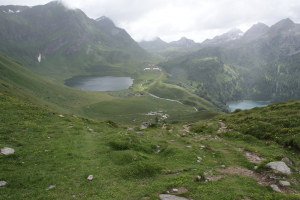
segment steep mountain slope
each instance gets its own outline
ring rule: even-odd
[[[266,25],[262,23],[258,23],[254,25],[251,28],[245,32],[242,38],[242,40],[248,40],[246,41],[253,40],[254,40],[260,37],[266,33],[269,29],[270,28]]]
[[[97,21],[89,18],[80,10],[73,10],[65,7],[60,3],[55,1],[41,6],[28,7],[10,6],[0,6],[0,51],[5,54],[12,57],[25,64],[32,69],[47,76],[54,74],[58,76],[62,74],[91,73],[95,71],[99,72],[104,71],[112,67],[120,67],[119,71],[133,70],[147,57],[147,53],[141,48],[137,44],[124,30],[116,27],[109,19],[105,18]],[[6,12],[7,8],[16,12]]]
[[[202,43],[202,48],[198,51],[182,57],[171,60],[165,64],[167,71],[173,75],[181,74],[191,74],[199,77],[197,81],[193,76],[181,76],[182,82],[195,81],[200,83],[208,79],[210,73],[202,71],[201,73],[191,70],[196,64],[200,68],[203,63],[194,64],[195,58],[204,59],[216,58],[221,62],[230,67],[235,78],[231,85],[226,85],[226,91],[233,91],[225,94],[221,99],[214,94],[224,94],[224,84],[215,88],[206,88],[206,90],[198,93],[198,95],[207,96],[213,96],[213,99],[223,104],[229,100],[249,99],[275,101],[300,98],[299,90],[300,86],[297,76],[299,76],[299,70],[300,32],[300,25],[293,22],[289,19],[284,19],[270,27],[260,23],[253,26],[242,36],[237,37],[233,40],[228,39],[230,35],[226,34],[215,38],[217,40]],[[216,82],[222,80],[226,82],[229,78],[212,76],[210,80],[210,86]],[[208,62],[206,68],[212,68]],[[225,41],[219,43],[217,41]]]
[[[208,39],[201,43],[201,45],[206,46],[218,46],[228,44],[226,43],[231,42],[240,39],[242,37],[243,33],[241,30],[237,29],[233,29],[229,31],[228,32],[218,36],[216,36],[212,39]]]
[[[172,83],[181,85],[196,94],[214,103],[220,107],[230,101],[240,97],[241,89],[239,83],[239,76],[231,66],[225,64],[217,57],[201,57],[197,53],[187,56],[181,57],[168,62],[161,64],[172,76],[168,78]]]

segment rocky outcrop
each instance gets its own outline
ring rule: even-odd
[[[291,174],[291,170],[285,163],[281,161],[276,161],[278,162],[271,162],[266,165],[266,166],[272,168],[270,169],[277,170],[275,171],[285,174],[289,174],[287,175]]]

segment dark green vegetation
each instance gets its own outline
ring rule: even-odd
[[[69,9],[58,2],[54,1],[44,5],[31,7],[5,6],[0,6],[0,52],[1,52],[21,62],[27,67],[45,76],[57,79],[65,79],[75,75],[91,74],[122,73],[131,72],[140,67],[149,55],[134,41],[126,31],[115,26],[111,20],[105,17],[94,20],[89,18],[80,10],[75,10]],[[8,9],[16,13],[7,13]],[[41,55],[40,63],[38,60],[39,55]],[[15,11],[20,10],[20,12]]]
[[[140,48],[124,30],[117,27],[106,16],[93,21],[81,11],[67,9],[59,2],[52,2],[43,6],[28,7],[12,6],[0,6],[0,147],[10,147],[15,149],[15,155],[0,155],[0,181],[7,181],[7,185],[0,188],[0,199],[106,199],[123,200],[158,199],[158,195],[174,188],[184,188],[185,192],[177,195],[197,200],[204,199],[238,200],[242,199],[293,200],[299,199],[300,183],[299,166],[299,101],[293,101],[245,111],[240,111],[227,115],[219,115],[218,107],[224,109],[225,102],[241,98],[268,99],[274,100],[299,97],[298,62],[297,25],[286,20],[270,28],[260,25],[254,28],[236,41],[230,42],[231,33],[205,42],[203,47],[186,38],[165,45],[159,40],[156,48],[165,48],[159,56],[152,56]],[[94,75],[129,76],[135,80],[133,86],[127,90],[112,92],[91,92],[70,88],[63,85],[64,80],[77,75]],[[271,161],[278,161],[287,156],[293,163],[288,164],[292,171],[291,175],[275,174],[264,165]],[[291,187],[282,188],[283,193],[274,192],[269,185],[276,184],[282,179],[291,182]],[[173,59],[159,65],[165,68],[161,71],[143,71],[149,64],[153,66],[161,60],[163,56]],[[150,126],[142,131],[138,126],[143,122],[150,122]],[[259,157],[260,163],[254,163],[248,156]],[[89,175],[95,176],[91,182],[86,179]],[[196,123],[188,126],[187,121]],[[203,48],[196,52],[189,53],[199,48]]]
[[[199,96],[203,97],[221,108],[229,101],[234,100],[248,99],[257,100],[280,101],[300,98],[299,69],[300,25],[293,22],[289,19],[284,19],[270,27],[260,23],[253,26],[243,35],[240,35],[240,30],[233,30],[211,40],[207,40],[202,43],[197,45],[200,50],[183,55],[179,55],[175,58],[170,59],[166,62],[160,64],[170,73],[169,82],[183,87]],[[161,53],[162,57],[165,54]]]
[[[196,94],[214,103],[220,107],[230,101],[240,98],[241,88],[239,84],[239,77],[237,73],[232,67],[225,64],[216,57],[198,58],[196,55],[192,55],[187,58],[178,58],[161,65],[173,75],[169,77],[169,83],[176,84],[185,88],[191,92]]]
[[[26,101],[45,106],[60,112],[64,112],[72,114],[78,114],[102,120],[113,120],[117,122],[129,124],[138,124],[144,121],[154,120],[156,115],[146,115],[151,112],[160,112],[171,117],[165,121],[177,121],[175,117],[184,114],[180,119],[190,118],[190,115],[196,116],[193,121],[207,118],[215,115],[214,107],[210,103],[203,101],[207,104],[198,104],[203,108],[201,112],[197,113],[192,105],[186,105],[175,102],[167,101],[163,99],[157,99],[146,94],[141,96],[135,96],[147,88],[146,83],[142,89],[138,85],[143,81],[138,79],[132,90],[111,93],[101,92],[94,92],[86,91],[70,88],[43,78],[29,71],[16,62],[5,56],[0,55],[0,91],[16,96]],[[138,76],[141,77],[150,84],[159,80],[163,74],[157,73],[145,73]],[[195,96],[197,102],[202,98]]]
[[[228,123],[228,128],[239,132],[245,134],[254,136],[260,139],[276,141],[276,142],[290,148],[294,148],[300,150],[300,112],[299,114],[300,106],[300,101],[289,101],[284,103],[273,104],[266,107],[260,108],[255,108],[250,110],[242,111],[237,110],[236,112],[220,117]]]
[[[7,186],[1,188],[0,199],[7,199],[123,199],[140,199],[144,197],[151,199],[158,199],[158,195],[172,188],[185,187],[189,192],[179,195],[195,199],[219,199],[230,200],[248,198],[253,200],[266,199],[272,200],[276,199],[297,200],[299,196],[274,192],[269,187],[259,185],[255,179],[237,171],[232,173],[222,172],[221,165],[225,165],[226,169],[234,166],[239,168],[252,170],[255,164],[248,161],[236,148],[243,148],[256,153],[268,160],[277,160],[287,156],[297,164],[295,167],[299,167],[299,154],[269,141],[264,142],[250,136],[237,135],[233,137],[232,133],[217,134],[218,121],[201,122],[193,125],[193,132],[184,132],[180,126],[167,126],[167,129],[161,129],[161,124],[154,128],[150,128],[140,133],[136,127],[133,131],[109,121],[103,122],[71,115],[63,115],[24,102],[19,99],[0,93],[0,147],[8,146],[15,149],[16,153],[8,156],[0,155],[0,179],[8,182]],[[293,174],[284,178],[291,182],[293,191],[299,190],[299,174],[293,171]],[[204,182],[204,178],[197,180],[198,175],[207,178],[223,175],[220,180]],[[87,180],[88,175],[94,175],[92,182]],[[52,189],[46,189],[52,185],[56,186]],[[282,106],[273,106],[280,110]],[[201,157],[201,162],[196,161]]]
[[[31,7],[5,6],[0,6],[0,52],[10,57],[1,56],[1,82],[11,88],[2,87],[7,93],[14,93],[18,96],[22,96],[29,101],[48,106],[57,111],[78,114],[103,120],[112,120],[123,123],[138,123],[149,120],[154,120],[156,116],[145,115],[151,112],[161,112],[170,116],[170,120],[175,121],[174,116],[199,116],[196,120],[201,119],[206,116],[212,116],[217,109],[213,105],[197,96],[188,93],[184,88],[180,88],[184,96],[174,100],[183,100],[182,104],[152,97],[145,91],[150,88],[155,90],[156,84],[164,78],[164,73],[144,73],[143,69],[150,63],[156,62],[157,58],[153,57],[139,46],[128,34],[125,30],[116,27],[112,21],[106,17],[101,17],[96,20],[90,19],[80,10],[69,9],[58,2],[51,2],[45,5]],[[79,75],[118,76],[129,76],[135,80],[133,87],[127,90],[113,93],[80,91],[63,86],[64,80]],[[195,107],[200,107],[201,113],[197,114]],[[138,86],[144,84],[142,88]]]

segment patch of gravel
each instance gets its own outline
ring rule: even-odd
[[[247,151],[241,148],[236,148],[237,151],[242,152],[243,152],[245,157],[246,157],[248,161],[252,163],[259,164],[266,159],[263,158],[261,157],[256,153],[254,152]]]

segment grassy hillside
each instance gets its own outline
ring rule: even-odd
[[[101,122],[72,115],[63,115],[24,102],[16,98],[0,93],[0,147],[10,147],[15,149],[15,154],[6,156],[0,154],[0,180],[6,181],[8,185],[1,187],[0,199],[42,199],[46,200],[57,199],[89,199],[138,200],[143,199],[157,200],[159,194],[164,193],[173,188],[179,188],[183,193],[174,195],[197,199],[213,200],[218,199],[230,200],[245,199],[258,200],[262,199],[271,200],[295,200],[300,198],[295,193],[300,191],[298,182],[300,177],[295,171],[300,161],[299,155],[272,142],[267,143],[250,136],[245,139],[241,137],[231,138],[224,134],[217,134],[218,121],[202,122],[194,125],[195,132],[188,132],[180,126],[167,125],[166,129],[162,129],[161,125],[141,131],[136,127],[132,129],[109,122]],[[298,164],[292,168],[293,174],[289,176],[275,175],[277,181],[282,179],[290,181],[292,185],[290,189],[282,193],[272,191],[268,185],[259,185],[260,176],[272,173],[264,168],[264,164],[255,164],[250,162],[239,149],[245,149],[250,152],[254,152],[268,161],[281,159],[286,156]],[[91,182],[86,179],[89,175],[95,176]],[[254,172],[252,168],[257,165],[261,166]],[[249,175],[249,171],[255,173],[255,176]]]
[[[203,57],[203,55],[196,53],[190,55],[177,58],[162,64],[162,66],[172,75],[168,79],[169,83],[178,85],[183,87],[193,93],[217,105],[221,108],[229,101],[240,98],[241,93],[240,80],[239,74],[235,71],[233,67],[225,64],[217,57]]]
[[[238,110],[233,113],[220,117],[228,123],[228,128],[232,129],[233,133],[235,131],[241,132],[240,133],[254,136],[260,139],[271,140],[275,141],[278,143],[291,148],[292,147],[296,149],[300,150],[300,119],[299,115],[300,105],[300,101],[289,101],[270,105],[266,107],[260,108],[256,108],[249,110],[242,111]]]
[[[2,83],[1,87],[1,91],[4,91],[8,93],[12,93],[18,96],[33,102],[48,106],[57,110],[61,110],[63,112],[80,112],[80,107],[88,105],[103,100],[108,100],[113,98],[108,95],[104,93],[89,92],[77,90],[58,84],[48,81],[41,77],[29,71],[11,59],[3,55],[0,55],[0,80]]]
[[[49,107],[59,112],[82,115],[103,120],[111,120],[122,123],[131,124],[137,124],[144,121],[153,120],[163,114],[168,114],[169,118],[166,120],[176,121],[175,116],[181,115],[181,121],[185,118],[190,118],[189,115],[198,116],[200,117],[193,120],[197,120],[214,116],[215,112],[210,113],[215,109],[208,104],[205,114],[198,115],[192,105],[183,105],[179,103],[167,101],[163,99],[157,99],[146,94],[142,96],[134,96],[146,90],[144,87],[140,88],[140,83],[147,81],[151,86],[156,77],[158,81],[163,74],[152,73],[148,74],[136,74],[137,79],[132,89],[118,92],[106,93],[108,92],[93,92],[70,88],[63,85],[59,82],[55,84],[52,80],[47,80],[29,71],[16,62],[5,56],[0,55],[0,91],[4,93],[16,96],[29,102]],[[152,112],[158,113],[154,115],[148,115]],[[203,108],[207,105],[204,103]]]

